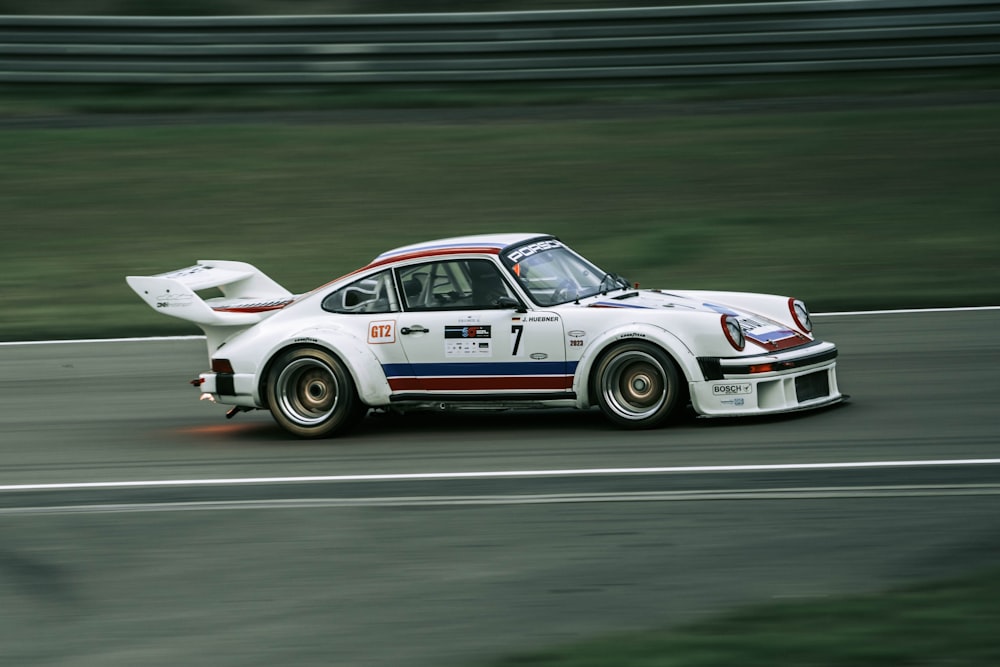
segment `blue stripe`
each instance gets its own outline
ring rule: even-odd
[[[790,338],[796,336],[796,332],[785,329],[783,330],[777,330],[759,334],[753,331],[744,331],[747,338],[760,342],[768,342]]]
[[[549,375],[571,375],[576,371],[577,362],[540,362],[488,362],[418,363],[414,364],[406,363],[382,364],[386,377],[472,376],[526,376]]]
[[[645,309],[649,309],[652,307],[616,302],[610,302],[604,301],[602,302],[596,302],[588,306],[591,307],[603,307],[622,308]]]
[[[702,305],[720,314],[738,317],[740,316],[740,313],[736,312],[725,306],[720,305],[706,302],[702,304]]]

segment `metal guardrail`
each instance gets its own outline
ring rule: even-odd
[[[70,17],[0,16],[0,82],[66,83],[213,84],[366,83],[635,79],[668,77],[1000,65],[1000,0],[814,0],[810,1],[627,9],[432,14],[242,17]]]

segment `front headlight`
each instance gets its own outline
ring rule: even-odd
[[[790,298],[788,302],[790,312],[796,326],[805,333],[811,333],[813,329],[811,318],[807,307],[801,300]]]
[[[723,315],[721,319],[722,328],[728,341],[736,350],[741,351],[744,349],[746,340],[741,326],[737,318],[731,315]]]

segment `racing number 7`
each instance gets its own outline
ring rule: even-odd
[[[512,325],[511,332],[514,338],[512,356],[517,356],[520,344],[524,326],[519,324],[514,324],[516,325]]]

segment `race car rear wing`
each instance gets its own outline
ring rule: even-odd
[[[292,302],[297,297],[249,263],[220,260],[198,260],[196,265],[153,276],[127,276],[126,280],[130,287],[151,307],[158,312],[195,323],[209,336],[209,348],[214,349],[221,341],[219,327],[227,328],[234,327],[245,328],[256,323]],[[217,287],[224,296],[204,299],[197,292]]]

